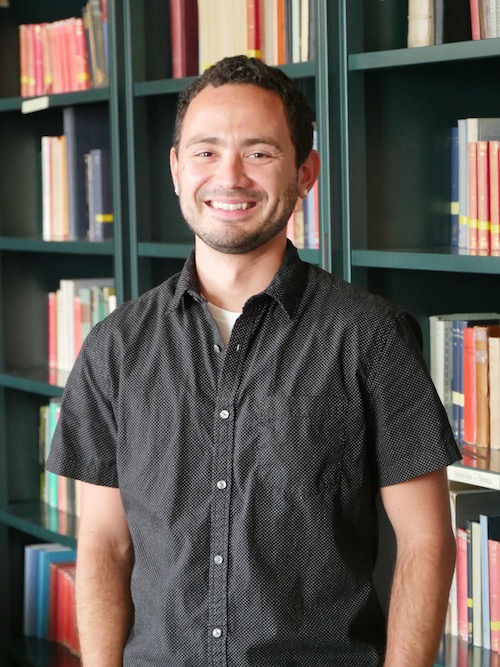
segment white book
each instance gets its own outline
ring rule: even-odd
[[[427,46],[434,44],[434,5],[433,0],[409,0],[408,5],[408,34],[407,43],[409,48]]]

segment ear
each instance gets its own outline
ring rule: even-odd
[[[320,157],[318,152],[313,148],[304,162],[299,168],[298,173],[299,196],[304,198],[314,185],[318,177],[320,168]]]
[[[171,175],[174,187],[176,194],[178,194],[178,160],[176,151],[173,146],[170,150],[170,165]]]

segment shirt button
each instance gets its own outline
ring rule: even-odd
[[[220,555],[216,555],[214,558],[214,563],[218,565],[222,564],[223,560],[223,557]]]
[[[220,353],[221,352],[221,348],[218,344],[214,344],[213,348],[216,353]]]
[[[228,419],[229,415],[229,411],[225,409],[219,413],[220,418],[226,420],[224,419]]]
[[[222,634],[222,630],[219,628],[215,628],[212,630],[212,634],[214,638],[220,638]]]
[[[227,485],[226,481],[224,480],[219,480],[217,483],[217,488],[221,490],[222,490],[226,489]]]

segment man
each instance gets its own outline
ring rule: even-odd
[[[184,217],[195,235],[195,250],[181,273],[133,302],[125,304],[91,331],[69,380],[48,466],[51,471],[84,480],[78,547],[77,588],[78,619],[84,667],[200,667],[204,665],[240,667],[426,667],[432,665],[442,629],[455,556],[444,467],[459,458],[447,420],[427,373],[406,313],[302,261],[286,238],[286,224],[298,197],[304,197],[316,181],[320,159],[312,148],[312,113],[304,97],[282,72],[242,56],[222,60],[187,88],[179,102],[171,164],[172,177]],[[397,538],[397,558],[387,628],[374,590],[372,577],[377,541],[375,498],[379,491]]]

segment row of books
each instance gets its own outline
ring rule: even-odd
[[[172,74],[174,78],[196,75],[223,57],[242,54],[262,59],[270,65],[275,65],[312,60],[315,52],[314,15],[314,0],[170,0],[170,11]]]
[[[39,451],[40,473],[40,499],[50,507],[55,509],[62,514],[58,517],[58,528],[62,527],[59,523],[64,521],[67,514],[77,517],[80,517],[81,501],[81,481],[57,475],[45,469],[45,463],[50,452],[51,443],[60,414],[61,398],[55,397],[50,400],[49,404],[40,406],[39,413]]]
[[[109,154],[109,127],[106,107],[68,107],[63,109],[63,124],[64,134],[59,136],[44,136],[41,140],[42,206],[42,239],[49,241],[85,240],[96,241],[110,240],[113,236],[113,219],[111,173]]]
[[[419,47],[445,43],[492,38],[500,36],[500,0],[408,0],[408,36],[407,41],[408,47]]]
[[[80,652],[75,613],[75,567],[76,553],[74,549],[57,543],[28,544],[24,551],[24,635],[37,637],[61,644],[79,657]]]
[[[451,129],[451,247],[465,249],[474,254],[492,254],[496,255],[500,253],[500,171],[499,167],[500,153],[500,118],[466,118],[458,120],[457,126]]]
[[[57,368],[63,371],[70,371],[79,352],[83,341],[95,324],[103,319],[116,308],[116,297],[113,278],[96,278],[79,279],[61,279],[57,291],[48,293],[48,359],[49,367]]]
[[[287,229],[287,235],[297,248],[302,249],[319,249],[319,224],[318,201],[318,189],[317,182],[313,188],[304,199],[299,198],[295,208],[288,222]]]
[[[465,443],[485,448],[500,449],[500,313],[461,313],[434,315],[429,318],[430,332],[430,372],[438,393],[449,417],[455,437],[459,443]]]
[[[483,489],[452,483],[450,490],[450,498],[453,526],[457,543],[457,555],[456,566],[450,593],[450,600],[447,621],[447,632],[470,644],[500,653],[500,492],[489,489]]]
[[[30,97],[84,90],[93,87],[100,87],[108,85],[108,61],[107,0],[89,0],[82,9],[82,16],[62,19],[51,23],[31,24],[19,25],[21,97]]]

